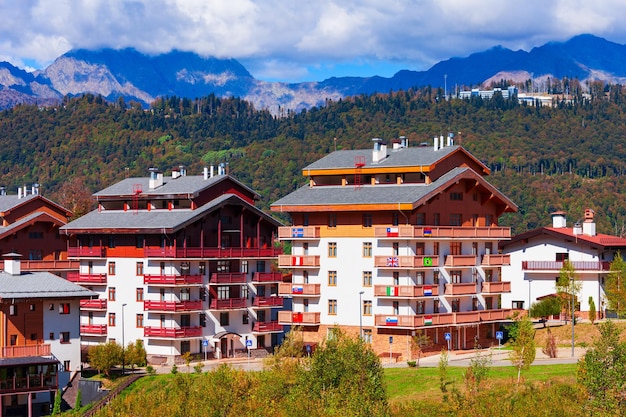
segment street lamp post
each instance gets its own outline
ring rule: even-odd
[[[126,375],[125,374],[125,340],[124,331],[125,325],[124,314],[125,308],[127,304],[125,303],[123,304],[122,305],[122,311],[121,318],[122,324],[121,322],[122,328],[121,327],[122,333],[121,331],[122,338],[122,376]]]
[[[364,291],[360,291],[359,294],[359,337],[362,341],[363,337],[362,320],[363,311],[362,308],[362,296],[364,293]]]
[[[574,327],[575,323],[575,319],[574,314],[575,316],[574,295],[574,280],[572,276],[571,285],[571,293],[572,291],[571,298],[571,312],[572,340],[572,345],[571,356],[573,357],[575,356],[574,352],[575,336],[575,332]]]

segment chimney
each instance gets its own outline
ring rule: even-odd
[[[408,148],[408,141],[406,137],[407,136],[400,136],[401,146],[401,148]]]
[[[580,223],[578,222],[576,222],[573,227],[573,234],[576,235],[580,235],[583,233],[583,229]]]
[[[6,187],[2,186],[0,186],[0,195],[2,196],[6,195]]]
[[[4,268],[5,272],[11,275],[16,276],[21,275],[21,268],[20,259],[21,255],[17,253],[8,253],[3,255],[4,259]]]
[[[158,170],[158,168],[150,168],[149,171],[150,171],[149,184],[149,189],[154,189],[158,187],[163,185],[163,173]]]
[[[435,135],[433,142],[434,142],[434,148],[433,146],[434,151],[437,151],[438,149],[438,139]]]
[[[180,175],[182,176],[186,176],[186,170],[184,166],[182,165],[179,166]]]
[[[39,193],[40,185],[38,183],[34,183],[32,186],[32,194],[35,195],[39,195]]]
[[[212,164],[210,167],[210,177],[211,179],[214,175],[214,167]]]
[[[206,180],[208,179],[209,171],[208,172],[208,167],[205,166],[203,169],[203,179]]]
[[[552,220],[552,227],[555,228],[565,228],[566,226],[566,213],[563,211],[557,211],[552,213],[551,212]]]
[[[18,199],[21,199],[22,197],[22,188],[20,187],[18,187]]]
[[[372,162],[376,163],[384,159],[387,155],[387,149],[386,145],[381,138],[373,138],[374,145],[372,157]]]
[[[173,168],[172,171],[172,179],[176,179],[181,176],[181,175],[180,171],[176,168]]]
[[[453,146],[454,144],[454,134],[452,133],[448,133],[447,142],[447,146]]]
[[[596,236],[596,225],[594,219],[594,210],[590,209],[586,209],[584,215],[584,221],[582,226],[582,230],[583,234],[590,236]]]

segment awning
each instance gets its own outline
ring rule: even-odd
[[[226,331],[222,331],[214,335],[211,340],[215,342],[219,342],[221,339],[225,337],[233,339],[236,338],[241,338],[241,335],[238,334],[233,332]]]

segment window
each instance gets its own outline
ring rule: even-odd
[[[328,271],[328,285],[331,286],[336,286],[337,284],[337,272],[335,271]]]
[[[462,214],[458,213],[453,213],[451,214],[450,215],[450,225],[453,226],[462,226]]]
[[[66,371],[70,371],[71,369],[70,360],[64,360],[63,363],[63,369]]]
[[[556,262],[564,262],[564,261],[569,259],[569,254],[567,253],[556,253],[555,258],[556,256]]]
[[[421,256],[425,255],[425,243],[423,242],[417,242],[416,245],[415,252],[416,256]]]
[[[485,226],[489,227],[492,226],[493,222],[493,216],[489,214],[488,213],[485,217]]]
[[[461,255],[462,253],[462,242],[457,241],[454,241],[450,242],[450,254],[453,255]]]
[[[453,270],[455,271],[450,271],[450,273],[451,283],[455,284],[456,283],[461,283],[462,281],[462,271],[460,270]]]
[[[337,226],[337,220],[336,213],[329,213],[328,216],[328,227],[331,228],[336,228]]]
[[[337,300],[331,299],[329,300],[328,301],[328,314],[331,315],[336,315],[337,313]]]
[[[372,271],[363,271],[363,285],[364,287],[368,287],[372,286]]]
[[[485,245],[485,254],[492,254],[493,252],[493,243],[491,242],[486,242]]]
[[[308,242],[304,242],[302,245],[303,255],[305,255],[305,256],[309,254],[309,246]]]
[[[183,301],[190,301],[190,288],[181,288],[180,293],[180,300]]]
[[[463,194],[460,192],[451,192],[450,195],[450,200],[453,201],[462,201],[463,199]]]
[[[439,283],[439,279],[440,275],[439,270],[434,270],[433,273],[433,283],[434,285],[438,285]]]
[[[144,315],[142,314],[137,314],[136,317],[136,327],[139,328],[143,328],[144,326]]]
[[[59,313],[62,314],[69,314],[70,312],[70,304],[68,303],[63,303],[59,304]]]
[[[190,266],[189,262],[184,262],[180,264],[181,275],[190,275]]]
[[[478,225],[478,221],[479,217],[478,214],[473,214],[472,217],[472,226],[477,227]]]
[[[363,303],[363,315],[367,316],[371,316],[372,314],[372,301],[370,300],[364,300]]]
[[[265,272],[266,270],[266,262],[263,260],[260,260],[256,261],[256,271],[259,272]]]
[[[136,301],[138,302],[142,302],[144,299],[144,289],[142,288],[137,288],[136,291]]]
[[[43,239],[43,232],[29,232],[28,236],[30,240],[31,239]]]
[[[393,285],[395,286],[399,285],[399,273],[398,271],[394,271],[393,274]]]
[[[200,327],[206,327],[207,323],[206,321],[206,317],[205,313],[199,313],[199,321]],[[246,314],[248,313],[243,313]]]
[[[54,332],[50,332],[49,335],[49,340],[54,340],[55,336],[54,337]]]
[[[363,245],[363,257],[372,257],[372,243],[370,242],[364,242]]]
[[[49,306],[48,310],[49,309],[50,310],[54,310],[54,303],[50,303]]]
[[[199,275],[200,275],[204,276],[206,273],[206,263],[204,262],[200,262],[199,265]]]
[[[493,270],[489,269],[485,270],[485,281],[488,282],[492,282],[493,278]]]
[[[304,299],[303,300],[303,308],[304,312],[309,312],[309,300],[310,299],[306,298]]]
[[[515,309],[524,309],[524,301],[512,301],[512,308]],[[491,307],[490,308],[491,310]]]
[[[109,313],[108,320],[108,325],[112,327],[116,326],[116,314],[114,313]]]
[[[17,343],[17,334],[11,334],[10,337],[10,346],[15,346]]]
[[[478,278],[478,272],[477,268],[473,267],[472,268],[472,282],[477,282]]]
[[[476,242],[472,242],[472,255],[478,255],[478,243]]]
[[[249,271],[248,261],[246,260],[242,260],[241,263],[240,272],[243,273],[247,274]],[[264,269],[260,269],[262,270],[257,269],[258,272],[264,272]]]
[[[398,226],[399,224],[399,217],[398,213],[394,212],[392,215],[392,225],[394,226]]]
[[[306,271],[303,271],[303,282],[304,284],[308,284],[309,282],[309,275],[308,271],[304,270]]]
[[[246,285],[242,285],[241,288],[240,298],[244,298],[247,299],[249,296],[249,287]]]
[[[35,311],[36,307],[35,304],[30,304],[29,306],[29,310],[31,311]]]
[[[392,306],[394,316],[399,314],[399,302],[397,301],[393,301]]]
[[[433,301],[433,313],[435,314],[439,314],[440,310],[440,300],[436,299],[434,300]]]
[[[438,257],[440,248],[439,242],[434,242],[433,245],[433,255],[437,255]]]
[[[329,242],[328,245],[328,257],[334,258],[337,257],[337,243],[335,242]]]
[[[472,300],[472,311],[477,311],[478,309],[478,299],[475,297],[473,297]]]
[[[363,329],[363,336],[362,334],[363,342],[366,343],[371,344],[372,342],[372,329]]]
[[[489,310],[493,309],[493,298],[491,297],[485,297],[485,307],[488,311]],[[513,302],[513,306],[515,305]]]
[[[108,274],[111,275],[115,275],[116,273],[116,267],[115,262],[109,262],[108,267]]]
[[[416,221],[416,225],[425,225],[426,221],[425,213],[417,213]]]
[[[109,248],[114,248],[116,247],[115,236],[113,235],[109,235],[108,240],[108,244]]]
[[[136,248],[143,248],[144,246],[144,236],[142,235],[137,235],[136,238]]]
[[[435,226],[439,226],[440,224],[440,213],[434,213],[433,216],[433,225]]]
[[[372,227],[373,222],[371,213],[364,213],[362,217],[362,221],[363,227],[369,228]]]
[[[229,325],[229,313],[227,312],[220,312],[219,320],[221,326],[225,326]]]
[[[425,314],[425,300],[421,300],[416,302],[416,314]]]
[[[64,332],[60,332],[60,343],[67,344],[65,343],[70,343],[70,332],[68,331]]]
[[[399,255],[399,243],[397,242],[393,242],[392,245],[392,255],[397,256]]]
[[[303,226],[309,226],[309,215],[308,213],[304,213],[303,216]]]
[[[30,250],[29,253],[29,260],[42,260],[43,258],[43,254],[41,250],[36,250],[36,249],[34,250]]]
[[[424,273],[425,272],[420,271],[416,272],[416,277],[415,281],[417,285],[424,285]]]
[[[230,287],[228,286],[219,286],[217,289],[217,298],[220,299],[229,299],[230,297]]]
[[[454,299],[451,301],[452,311],[453,312],[459,312],[460,310],[460,299],[456,298],[458,299]]]
[[[136,265],[136,275],[139,276],[143,276],[144,272],[144,266],[143,262],[137,262]]]
[[[12,316],[18,315],[17,314],[17,305],[13,304],[12,303],[9,307],[9,315]]]
[[[110,287],[108,290],[108,300],[111,301],[115,301],[116,299],[116,288],[114,287]]]

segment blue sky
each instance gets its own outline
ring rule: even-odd
[[[0,59],[27,70],[43,69],[56,58],[71,49],[82,48],[92,49],[133,47],[145,53],[156,54],[176,49],[196,52],[202,55],[238,59],[258,80],[291,82],[318,81],[334,76],[391,76],[401,69],[426,70],[439,61],[454,57],[461,57],[499,45],[507,48],[528,50],[551,41],[564,41],[578,34],[589,33],[622,44],[626,43],[626,27],[621,20],[626,14],[626,3],[622,0],[540,0],[318,0],[305,2],[300,0],[22,0],[0,0]]]

